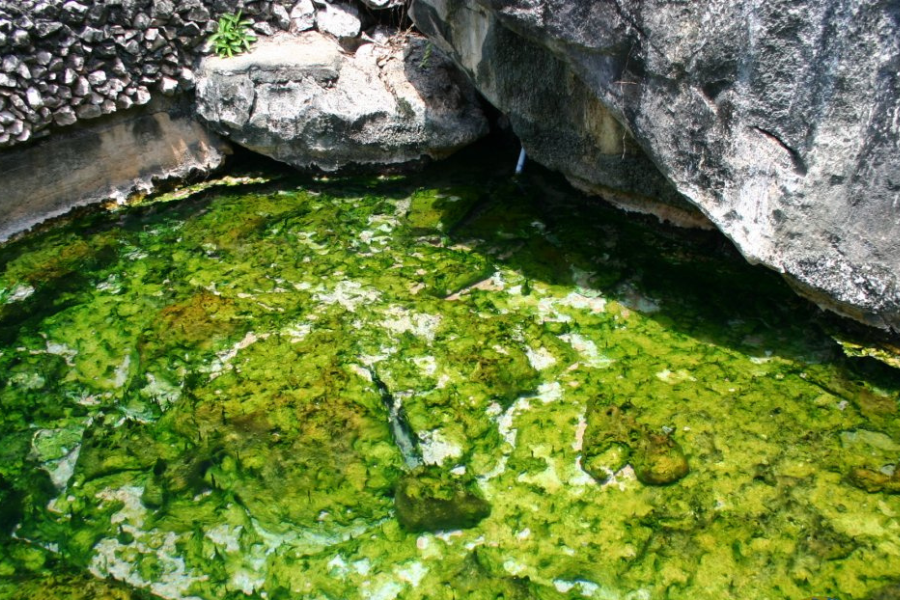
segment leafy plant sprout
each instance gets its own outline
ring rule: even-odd
[[[222,58],[230,57],[250,50],[250,45],[258,39],[247,29],[252,24],[252,20],[241,20],[241,10],[234,14],[224,15],[219,18],[217,31],[211,35],[209,40],[214,46],[215,53]]]

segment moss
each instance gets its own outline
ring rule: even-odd
[[[896,583],[898,494],[890,493],[900,444],[897,373],[869,360],[848,360],[775,276],[746,266],[720,237],[663,228],[592,204],[547,175],[513,186],[490,175],[490,161],[469,161],[406,178],[313,180],[288,176],[272,184],[199,192],[179,202],[124,208],[111,217],[97,213],[0,248],[0,406],[0,486],[3,526],[20,537],[0,540],[0,581],[16,580],[35,597],[69,594],[73,585],[105,593],[210,598],[571,598],[868,597]],[[404,413],[426,468],[408,475],[390,427],[390,410]],[[129,587],[103,583],[113,576]]]

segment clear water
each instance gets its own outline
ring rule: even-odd
[[[131,598],[404,599],[501,598],[694,599],[873,598],[900,582],[900,480],[892,475],[900,453],[899,373],[868,359],[847,359],[820,327],[817,312],[766,271],[746,265],[718,235],[673,230],[587,201],[550,176],[513,183],[483,155],[467,156],[409,177],[317,180],[292,176],[178,194],[179,199],[105,213],[91,213],[0,248],[0,598]],[[394,497],[421,493],[416,516],[403,518]],[[449,505],[469,514],[442,521],[439,512]]]

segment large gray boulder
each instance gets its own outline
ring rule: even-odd
[[[197,111],[212,127],[240,145],[296,167],[317,167],[329,172],[347,166],[381,166],[408,163],[427,157],[441,158],[487,134],[488,124],[476,101],[472,86],[450,61],[438,51],[429,51],[423,38],[399,37],[386,44],[365,43],[350,55],[332,38],[313,31],[294,36],[282,36],[260,41],[251,52],[228,60],[209,56],[201,64],[197,81]]]
[[[531,157],[563,173],[575,184],[629,208],[656,212],[669,220],[690,224],[692,204],[733,241],[746,257],[783,273],[799,291],[823,306],[871,325],[900,331],[900,11],[896,2],[870,0],[548,0],[415,0],[411,13],[418,27],[461,65],[487,99],[507,114]]]

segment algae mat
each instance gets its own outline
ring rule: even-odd
[[[416,176],[386,179],[297,179],[207,190],[173,201],[83,217],[5,246],[0,253],[0,598],[510,599],[515,598],[867,598],[895,592],[900,575],[900,477],[892,476],[900,451],[897,373],[868,359],[847,359],[815,323],[813,308],[793,296],[774,275],[746,266],[717,235],[677,232],[594,205],[551,178],[517,185],[461,159]],[[422,463],[457,491],[427,499],[401,525],[399,515]],[[460,520],[456,504],[475,507]]]

